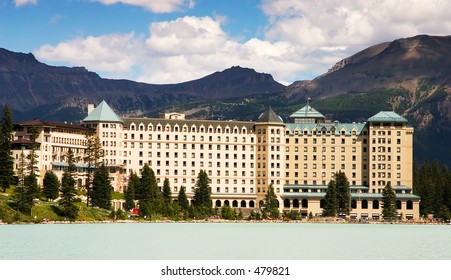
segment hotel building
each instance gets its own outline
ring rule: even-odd
[[[111,180],[116,191],[122,191],[131,172],[139,173],[146,162],[154,171],[161,186],[165,178],[169,179],[174,197],[179,192],[181,187],[185,187],[189,200],[193,196],[197,175],[200,170],[206,170],[210,180],[213,206],[221,207],[226,204],[234,208],[255,209],[262,207],[267,188],[272,184],[279,201],[280,211],[298,211],[302,216],[321,215],[327,186],[339,170],[345,173],[351,185],[351,218],[364,218],[379,219],[382,211],[382,191],[388,181],[396,189],[398,214],[407,219],[419,219],[419,197],[412,194],[413,128],[409,127],[406,119],[393,112],[380,112],[363,123],[347,123],[331,122],[308,104],[290,116],[290,122],[286,123],[270,108],[260,115],[255,122],[234,121],[195,120],[185,119],[185,114],[173,113],[162,114],[160,118],[120,118],[104,101],[95,108],[91,105],[88,109],[88,116],[82,121],[82,125],[61,124],[39,121],[24,122],[15,125],[15,156],[29,147],[29,127],[38,127],[39,163],[42,178],[46,170],[53,170],[60,173],[66,165],[65,156],[70,147],[82,160],[86,142],[85,134],[90,131],[98,136],[104,150],[104,162],[110,168]],[[81,187],[85,181],[86,165],[81,159],[77,165],[79,172],[78,182]]]

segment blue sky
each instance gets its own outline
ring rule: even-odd
[[[252,68],[259,72],[270,73],[280,82],[287,84],[297,80],[311,79],[325,72],[342,59],[375,44],[420,34],[441,35],[451,35],[451,17],[447,14],[451,9],[451,1],[443,0],[390,0],[368,1],[342,0],[313,1],[307,0],[78,0],[0,0],[0,47],[17,52],[33,53],[40,61],[51,65],[84,66],[106,78],[121,78],[153,83],[175,83],[195,79],[236,65]]]

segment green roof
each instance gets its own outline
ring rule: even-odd
[[[109,106],[105,101],[103,101],[82,121],[87,122],[93,121],[98,122],[118,122],[123,123],[122,119],[117,116],[117,115]]]
[[[318,118],[325,119],[325,116],[323,115],[315,109],[308,104],[307,105],[297,111],[291,115],[290,114],[290,118],[296,119],[303,118],[313,118],[317,119]]]
[[[265,112],[261,114],[257,120],[257,122],[264,122],[279,123],[283,123],[283,120],[270,108],[268,108]]]
[[[403,117],[394,112],[390,111],[382,111],[373,116],[368,119],[369,122],[400,122],[405,123],[408,121]]]
[[[318,135],[321,135],[323,131],[328,135],[335,135],[337,136],[341,134],[343,130],[345,135],[352,135],[352,130],[354,129],[357,135],[360,135],[365,127],[366,123],[341,123],[336,122],[332,123],[289,123],[284,125],[290,131],[290,135],[294,134],[295,130],[298,130],[298,135],[311,135],[314,133]]]

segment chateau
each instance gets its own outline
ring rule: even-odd
[[[80,125],[33,120],[15,124],[13,151],[17,168],[21,152],[28,153],[31,145],[30,136],[31,128],[37,128],[39,133],[34,145],[38,145],[38,167],[42,178],[48,169],[60,175],[67,165],[66,154],[71,148],[78,160],[78,186],[85,186],[87,165],[82,159],[86,149],[86,133],[91,132],[98,136],[104,152],[103,162],[109,167],[111,181],[116,191],[123,191],[131,172],[139,173],[146,162],[154,171],[161,186],[165,178],[169,179],[172,191],[175,197],[181,188],[185,186],[189,200],[193,196],[196,179],[200,170],[205,170],[210,178],[213,206],[221,207],[226,204],[234,208],[251,209],[262,207],[267,188],[272,184],[279,201],[280,211],[299,211],[302,216],[321,214],[327,185],[335,177],[335,173],[340,171],[345,173],[351,185],[351,218],[362,218],[379,219],[382,212],[382,191],[388,181],[393,186],[397,197],[398,214],[405,219],[419,219],[419,197],[412,194],[413,128],[409,127],[406,119],[393,112],[383,111],[371,117],[364,123],[349,123],[329,122],[323,115],[308,104],[290,116],[291,120],[285,123],[270,107],[253,122],[237,121],[194,120],[185,119],[185,114],[165,113],[159,118],[121,118],[103,101],[96,107],[88,106],[88,115]]]

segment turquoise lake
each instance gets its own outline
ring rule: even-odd
[[[299,223],[125,223],[113,223],[109,224],[48,224],[26,225],[0,225],[0,259],[7,260],[451,260],[451,225],[362,224],[321,224]]]

